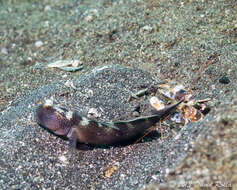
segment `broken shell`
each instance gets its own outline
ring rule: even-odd
[[[111,166],[106,170],[104,175],[105,175],[106,178],[110,178],[112,174],[113,175],[118,169],[118,167],[114,165]]]
[[[57,68],[65,66],[74,65],[76,61],[78,64],[78,60],[59,60],[52,63],[50,63],[46,66],[53,68],[56,67]]]
[[[157,111],[165,108],[165,107],[162,101],[157,98],[157,97],[154,96],[150,98],[150,103]]]
[[[58,68],[64,71],[71,72],[73,72],[83,69],[83,66],[78,66],[79,64],[79,60],[60,60],[56,61],[47,65],[47,67],[54,68]]]
[[[193,107],[189,106],[184,106],[182,109],[184,117],[190,121],[193,122],[199,121],[203,116],[203,114],[198,110]]]

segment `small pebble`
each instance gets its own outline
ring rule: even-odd
[[[44,25],[45,27],[49,27],[49,21],[45,21]]]
[[[88,115],[86,115],[90,118],[97,118],[101,117],[101,112],[100,114],[96,108],[90,108],[88,112]]]
[[[180,66],[180,62],[176,62],[173,64],[177,67]]]
[[[66,162],[67,160],[67,158],[63,155],[58,157],[61,162]]]
[[[151,33],[153,29],[151,26],[147,25],[143,27],[140,29],[140,32],[144,33],[145,32]]]
[[[44,9],[44,11],[50,11],[51,9],[52,8],[48,5],[46,5]]]
[[[58,157],[59,160],[61,164],[57,164],[58,166],[62,165],[65,166],[69,164],[68,158],[66,156],[62,155]]]
[[[85,21],[88,21],[89,22],[93,20],[93,16],[91,15],[89,15],[85,17]]]
[[[84,19],[89,22],[93,20],[94,18],[98,16],[98,12],[97,9],[90,9],[92,10],[87,10],[84,14],[86,15]]]
[[[43,42],[41,41],[36,41],[35,44],[36,47],[38,48],[42,46],[43,44]]]
[[[224,76],[220,78],[219,81],[220,83],[224,84],[228,84],[230,81],[228,77],[226,76]]]
[[[8,54],[8,52],[6,48],[4,47],[2,48],[1,49],[1,53],[4,54]]]
[[[139,112],[135,111],[133,113],[132,111],[132,116],[135,117],[139,117],[140,116]]]

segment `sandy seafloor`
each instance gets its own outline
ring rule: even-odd
[[[158,1],[154,0],[140,1],[110,1],[106,0],[90,1],[13,1],[0,1],[0,130],[0,189],[178,189],[235,189],[237,185],[237,151],[237,94],[236,90],[237,80],[237,4],[235,0],[223,1]],[[212,111],[201,121],[184,127],[179,131],[168,130],[169,138],[157,138],[138,143],[130,150],[129,146],[122,147],[100,148],[87,151],[72,151],[67,142],[48,133],[36,124],[33,113],[39,101],[54,96],[57,100],[70,107],[77,106],[82,112],[93,106],[98,106],[106,111],[103,119],[116,119],[112,116],[123,117],[123,113],[128,115],[135,104],[123,104],[129,94],[123,88],[135,91],[147,87],[155,81],[175,81],[188,88],[199,73],[200,69],[210,56],[218,54],[217,62],[209,65],[191,91],[198,99],[211,98],[209,105]],[[83,65],[83,70],[72,73],[46,67],[48,63],[65,59],[76,59]],[[116,65],[133,67],[125,74],[119,70],[117,74],[103,74],[97,79],[95,73],[90,74],[96,66]],[[74,81],[80,87],[79,96],[71,99],[73,92],[65,87],[65,81]],[[119,168],[110,178],[106,178],[103,172],[107,165],[118,158],[115,165]],[[99,93],[98,97],[85,98],[85,92]],[[150,73],[142,74],[136,71],[137,67]],[[88,77],[94,81],[98,79],[98,82],[87,83]],[[126,78],[125,82],[121,82],[121,78]],[[119,156],[123,151],[125,156]]]

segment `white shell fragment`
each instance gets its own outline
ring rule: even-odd
[[[101,116],[101,112],[100,114],[96,108],[90,108],[87,115],[90,119],[91,117],[94,118],[92,117],[99,118]]]
[[[61,164],[57,163],[58,166],[67,166],[69,164],[69,160],[68,159],[65,155],[62,155],[58,157],[58,159],[60,163]]]
[[[78,89],[74,86],[74,85],[72,81],[68,80],[65,82],[65,86],[70,87],[68,88],[72,88],[76,90]]]
[[[8,53],[7,49],[4,47],[2,47],[0,52],[3,54],[7,55]]]
[[[54,68],[58,68],[65,71],[69,72],[73,72],[83,69],[83,66],[78,66],[79,64],[79,60],[59,60],[48,64],[47,67]]]
[[[53,101],[50,99],[46,99],[45,102],[44,106],[50,107],[53,106]]]
[[[157,111],[165,108],[165,107],[162,101],[157,98],[157,97],[154,96],[150,98],[150,102],[151,106],[153,106]]]
[[[55,68],[57,68],[65,66],[74,65],[72,64],[78,60],[59,60],[52,63],[50,63],[46,66],[53,68],[57,67]]]
[[[43,42],[41,41],[36,41],[35,44],[36,47],[39,48],[42,46],[43,46]]]

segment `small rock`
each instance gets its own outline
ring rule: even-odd
[[[85,17],[85,21],[88,21],[89,22],[93,20],[93,16],[91,15],[89,15]]]
[[[140,31],[143,33],[146,32],[151,33],[153,29],[151,26],[147,25],[143,27],[142,27]]]
[[[96,17],[98,16],[98,12],[97,9],[90,9],[92,10],[88,10],[83,14],[86,15],[84,19],[86,19],[84,20],[90,22],[91,21]]]
[[[35,44],[36,47],[38,48],[42,46],[43,44],[43,42],[41,41],[36,41]]]
[[[180,62],[176,62],[173,64],[177,67],[180,66]]]
[[[101,116],[101,112],[100,114],[96,108],[90,108],[87,115],[89,118],[98,118]]]
[[[68,80],[65,82],[65,86],[69,87],[70,88],[77,89],[74,85],[72,81]]]
[[[132,111],[132,116],[135,117],[139,117],[140,116],[139,112],[135,111],[133,113]]]
[[[230,81],[228,77],[226,76],[224,76],[220,78],[219,81],[220,83],[224,84],[228,84]]]
[[[63,165],[61,166],[65,166],[69,164],[68,158],[66,156],[62,155],[58,157],[58,161],[59,160],[61,164],[57,164],[58,166]]]
[[[49,27],[49,21],[45,21],[44,25],[45,27]]]
[[[44,11],[50,11],[51,9],[52,8],[48,5],[46,5],[44,9]]]
[[[8,52],[6,48],[4,47],[2,48],[1,49],[1,53],[4,54],[8,54]]]

